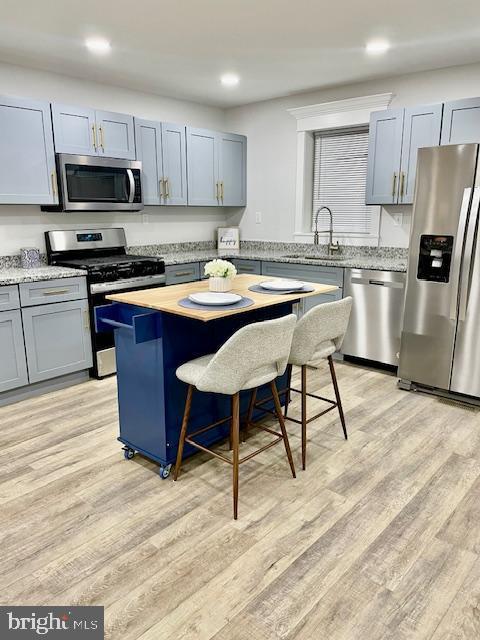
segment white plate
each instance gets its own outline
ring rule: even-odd
[[[265,289],[275,291],[293,291],[301,289],[304,287],[304,282],[292,280],[284,279],[278,279],[274,280],[261,282],[260,286]]]
[[[195,303],[204,305],[219,306],[229,305],[238,302],[243,298],[240,295],[231,293],[203,292],[191,294],[187,298]]]

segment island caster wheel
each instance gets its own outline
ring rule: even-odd
[[[160,465],[159,470],[159,474],[162,479],[167,479],[169,476],[171,471],[172,465],[173,464],[170,464],[166,465]]]
[[[124,457],[126,460],[130,460],[134,458],[135,454],[135,452],[133,449],[126,447],[123,449],[124,453]]]

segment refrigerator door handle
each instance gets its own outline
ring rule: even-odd
[[[455,240],[452,275],[452,281],[454,285],[454,290],[452,294],[450,306],[450,320],[456,320],[457,316],[458,295],[461,261],[463,245],[472,188],[465,188],[463,195],[458,225]]]
[[[460,298],[459,321],[465,321],[470,293],[470,277],[472,256],[475,234],[478,218],[480,203],[480,186],[474,188],[471,211],[468,223],[465,244],[464,257],[462,269],[461,282]]]

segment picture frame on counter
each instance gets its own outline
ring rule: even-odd
[[[240,232],[239,227],[221,227],[217,229],[217,244],[218,250],[227,251],[238,252],[240,248]]]

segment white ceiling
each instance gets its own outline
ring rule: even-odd
[[[475,0],[405,0],[396,3],[376,0],[180,0],[2,0],[0,24],[0,60],[135,89],[227,107],[310,89],[419,70],[444,67],[480,60],[480,1]],[[88,53],[82,44],[86,36],[106,36],[112,43],[112,54],[101,57]],[[364,52],[365,42],[373,38],[388,38],[393,48],[383,56],[371,57]],[[227,71],[238,72],[242,81],[235,89],[221,86],[218,76]]]

